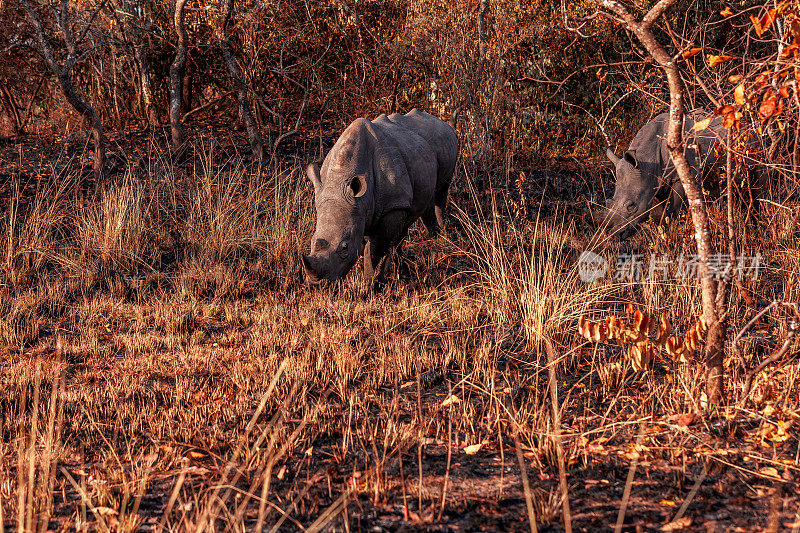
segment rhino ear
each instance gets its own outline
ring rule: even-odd
[[[627,150],[624,155],[624,159],[635,168],[637,167],[638,163],[637,159],[635,154],[636,154],[635,150]]]
[[[366,193],[367,189],[367,185],[366,176],[362,174],[354,176],[350,182],[350,187],[352,191],[355,198],[360,198]]]
[[[614,152],[610,146],[606,150],[606,155],[609,160],[616,166],[620,159]]]
[[[314,162],[309,164],[306,168],[306,174],[309,179],[312,183],[314,187],[315,191],[321,188],[322,184],[320,176],[320,167],[318,162]]]

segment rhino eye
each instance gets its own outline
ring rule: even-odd
[[[626,206],[627,211],[629,212],[633,212],[636,210],[636,206],[637,207],[635,202],[631,201]]]

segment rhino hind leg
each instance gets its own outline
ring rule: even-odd
[[[439,175],[439,181],[435,195],[434,204],[434,213],[437,225],[440,229],[445,227],[446,210],[450,183],[454,174],[455,168],[451,168],[444,176]]]

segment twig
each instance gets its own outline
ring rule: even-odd
[[[279,135],[273,145],[273,159],[276,153],[279,143],[286,138],[298,132],[308,99],[309,92],[307,87],[292,79],[287,76],[286,78],[294,82],[304,89],[304,97],[298,113],[294,128],[291,130]]]
[[[636,449],[630,465],[617,518],[615,526],[615,533],[620,533],[622,529],[632,486],[639,458],[638,452]],[[636,447],[640,445],[644,433],[644,429],[642,425],[636,441]]]
[[[448,421],[447,457],[445,474],[442,491],[442,496],[440,509],[437,517],[437,521],[441,520],[445,507],[450,468],[451,467],[452,451],[452,416],[453,402],[449,402]],[[452,387],[450,381],[447,381],[448,387],[448,398],[451,398],[452,394]]]
[[[532,500],[527,470],[520,443],[517,434],[519,430],[515,430],[514,436],[516,453],[520,468],[520,474],[522,481],[530,527],[532,533],[538,533],[537,522]]]
[[[417,447],[418,463],[418,513],[421,517],[422,511],[423,472],[422,459],[423,454],[422,449],[422,441],[424,437],[423,432],[421,398],[421,386],[420,371],[417,367],[416,379],[417,397],[417,405],[418,417],[419,431]]]
[[[693,499],[697,493],[701,485],[705,479],[707,475],[707,465],[704,465],[703,469],[699,478],[695,483],[681,506],[678,510],[676,514],[670,522],[674,522],[682,518],[685,512]]]
[[[564,460],[564,454],[561,441],[560,428],[560,411],[558,402],[557,385],[555,366],[558,359],[556,355],[554,347],[548,338],[544,338],[544,342],[547,354],[548,363],[549,385],[553,418],[553,437],[556,446],[560,485],[562,494],[562,509],[564,521],[564,525],[566,533],[571,533],[572,529],[571,524],[571,514],[569,502],[569,497]]]
[[[192,115],[200,112],[218,103],[228,96],[232,94],[234,90],[229,90],[218,97],[183,114],[182,118],[182,122],[185,122],[188,117]]]
[[[798,321],[792,320],[788,325],[789,331],[783,344],[779,350],[765,360],[749,373],[747,375],[743,389],[742,396],[740,400],[740,405],[743,405],[750,393],[754,377],[770,364],[779,360],[785,355],[792,344],[796,335],[798,328]]]

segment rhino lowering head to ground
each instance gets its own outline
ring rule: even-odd
[[[407,114],[381,115],[374,120],[357,119],[346,128],[320,166],[314,162],[305,169],[315,191],[316,227],[311,240],[311,253],[301,255],[307,279],[311,284],[330,284],[344,277],[356,263],[363,246],[365,278],[371,282],[382,258],[405,237],[409,227],[420,217],[431,234],[435,234],[443,224],[448,190],[458,155],[458,138],[450,125],[429,114],[414,109]]]
[[[649,215],[657,222],[661,222],[665,216],[675,216],[687,205],[685,192],[670,157],[666,139],[669,114],[665,113],[654,118],[638,131],[627,150],[622,157],[617,156],[610,147],[605,153],[614,165],[616,180],[613,198],[607,201],[607,209],[600,215],[601,227],[611,236],[618,236],[622,239],[628,238]],[[714,118],[706,129],[698,131],[693,130],[695,121],[704,118],[699,112],[685,117],[684,129],[687,146],[686,155],[692,174],[696,178],[708,170],[715,168],[719,161],[715,149],[717,141],[726,137],[721,117]]]

